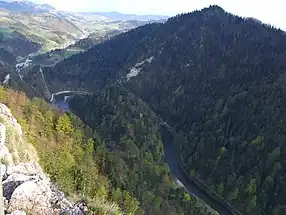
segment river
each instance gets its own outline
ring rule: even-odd
[[[68,103],[63,100],[55,100],[54,104],[63,112],[69,111],[69,107]]]
[[[172,133],[165,127],[167,126],[162,125],[160,130],[164,147],[165,159],[171,171],[171,173],[176,179],[182,183],[190,195],[194,195],[198,197],[202,200],[221,215],[233,215],[234,213],[221,203],[216,200],[212,197],[210,196],[203,190],[189,179],[184,172],[181,167],[179,163],[178,159],[176,155],[176,149],[174,145],[174,139]]]

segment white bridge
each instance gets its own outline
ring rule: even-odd
[[[87,95],[92,93],[85,91],[71,91],[65,90],[67,91],[60,91],[52,94],[50,99],[50,103],[52,103],[54,101],[55,97],[56,96],[64,94],[72,94],[83,95]]]

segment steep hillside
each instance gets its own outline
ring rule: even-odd
[[[136,214],[150,214],[164,215],[187,214],[191,215],[210,214],[216,214],[195,198],[194,196],[190,197],[183,188],[176,188],[170,176],[170,172],[168,167],[164,160],[164,155],[163,146],[159,129],[159,125],[156,115],[144,102],[125,90],[119,87],[110,87],[97,94],[86,96],[77,96],[71,99],[70,104],[70,108],[86,122],[90,127],[95,129],[102,137],[106,147],[110,152],[110,159],[104,171],[110,178],[114,187],[125,189],[134,195],[139,200],[141,208]]]
[[[97,135],[97,140],[92,138],[94,132],[77,117],[71,114],[64,114],[54,107],[40,99],[29,100],[23,93],[0,87],[0,122],[6,126],[6,135],[7,139],[5,147],[0,147],[1,167],[1,172],[3,164],[7,167],[7,175],[3,174],[4,195],[7,199],[9,204],[8,210],[24,210],[30,214],[73,214],[83,215],[85,213],[69,213],[68,209],[70,203],[64,202],[62,193],[54,190],[59,188],[67,194],[67,198],[73,201],[86,201],[89,210],[89,214],[112,214],[117,215],[130,212],[135,212],[138,207],[138,202],[130,193],[125,190],[114,187],[109,178],[108,173],[102,171],[103,167],[108,172],[110,167],[106,167],[110,157],[109,153],[102,145],[101,138]],[[37,163],[38,161],[42,168],[52,181],[53,187],[46,177]],[[56,193],[51,194],[52,191],[45,186],[49,186]],[[5,105],[11,109],[13,116],[11,114]],[[36,185],[30,183],[36,183],[39,187],[35,188]],[[119,197],[114,200],[113,195]],[[61,213],[59,209],[63,210]]]
[[[2,103],[0,103],[0,150],[1,167],[0,184],[0,212],[7,214],[21,214],[25,215],[27,213],[36,215],[45,214],[55,215],[64,213],[67,214],[71,214],[84,215],[88,210],[82,201],[74,204],[67,200],[64,193],[60,192],[57,188],[44,173],[38,162],[38,158],[37,153],[33,145],[29,142],[24,134],[20,124],[18,122],[14,117],[8,107]],[[1,96],[3,96],[3,92],[1,92]]]
[[[281,180],[284,171],[282,155],[285,149],[283,145],[283,133],[280,129],[286,116],[283,112],[283,93],[286,68],[285,60],[286,54],[286,36],[284,32],[261,24],[253,20],[242,19],[225,13],[217,8],[212,8],[171,20],[169,24],[178,22],[182,23],[181,28],[167,40],[161,40],[164,45],[162,53],[154,57],[152,64],[143,69],[137,77],[127,83],[129,89],[149,103],[158,114],[179,132],[183,132],[186,139],[180,148],[183,162],[190,176],[200,178],[211,188],[230,202],[245,214],[285,214],[283,199],[286,194],[283,189],[284,184]],[[183,25],[183,17],[187,20]]]
[[[183,167],[191,176],[200,179],[215,192],[224,198],[245,214],[285,214],[285,206],[283,200],[286,195],[284,188],[285,167],[283,166],[285,149],[283,142],[284,135],[283,131],[284,113],[284,88],[286,68],[286,36],[285,32],[263,24],[253,19],[237,17],[216,6],[212,6],[203,10],[173,17],[164,24],[152,24],[141,27],[98,45],[86,52],[72,57],[54,67],[43,70],[50,89],[54,92],[67,88],[72,89],[99,90],[104,86],[117,83],[123,86],[151,106],[158,115],[176,130],[185,141],[180,146]]]

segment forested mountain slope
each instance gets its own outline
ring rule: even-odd
[[[251,20],[247,20],[236,17],[218,10],[207,10],[183,16],[187,20],[181,32],[177,32],[165,42],[165,48],[156,61],[156,56],[152,63],[135,78],[127,83],[128,88],[152,106],[157,113],[186,137],[185,143],[181,145],[182,158],[190,175],[198,177],[245,214],[285,214],[283,199],[286,195],[283,180],[285,171],[283,153],[286,149],[283,143],[283,122],[286,118],[284,111],[284,89],[286,66],[286,36],[284,32],[274,29]],[[174,18],[173,22],[182,22],[182,17]],[[187,29],[193,29],[189,33]]]
[[[253,19],[241,18],[228,13],[215,5],[202,10],[173,17],[164,24],[151,24],[135,29],[96,46],[88,51],[70,58],[52,68],[43,70],[50,88],[54,92],[65,88],[74,89],[97,90],[106,85],[116,83],[123,86],[147,103],[163,119],[176,129],[185,140],[180,146],[182,160],[191,176],[200,178],[212,189],[231,203],[245,214],[285,214],[285,166],[284,121],[286,121],[285,107],[286,37],[285,32],[263,24]],[[36,89],[38,84],[34,82]]]

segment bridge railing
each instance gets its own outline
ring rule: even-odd
[[[51,94],[50,103],[53,102],[54,98],[54,97],[59,95],[71,93],[71,94],[86,95],[91,94],[91,92],[83,91],[74,91],[64,90],[66,91],[61,91]]]

